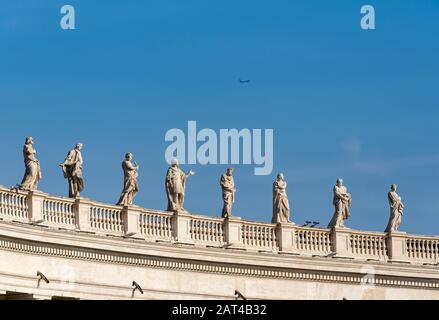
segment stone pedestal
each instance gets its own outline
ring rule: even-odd
[[[276,232],[278,241],[279,253],[286,254],[298,254],[295,243],[295,229],[296,225],[292,223],[278,223],[277,227],[276,228]]]
[[[172,219],[174,234],[174,239],[177,243],[184,244],[194,244],[194,242],[191,237],[190,230],[190,225],[192,217],[191,216],[188,212],[184,211],[178,211],[174,213],[173,220]]]
[[[350,237],[351,233],[349,228],[341,227],[334,227],[331,231],[332,249],[334,257],[339,258],[354,259],[351,248]]]
[[[91,227],[90,218],[90,211],[92,202],[88,199],[79,197],[75,199],[75,207],[76,227],[79,231],[90,232],[92,231]]]
[[[239,217],[227,217],[224,221],[225,244],[226,249],[227,248],[232,248],[239,249],[243,248],[242,233],[242,219]]]
[[[31,223],[35,224],[39,224],[44,222],[43,213],[43,209],[44,199],[46,198],[47,194],[44,193],[39,191],[29,191],[28,197],[29,221]]]
[[[125,206],[123,209],[123,216],[124,230],[125,236],[130,237],[140,238],[141,237],[140,232],[140,226],[139,224],[140,220],[141,208],[136,206]]]
[[[407,240],[407,234],[403,232],[389,232],[386,240],[389,259],[390,262],[394,262],[409,263],[407,253],[407,248],[406,244]]]

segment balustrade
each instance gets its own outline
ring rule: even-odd
[[[145,211],[140,213],[139,218],[139,224],[140,234],[144,235],[146,238],[150,238],[160,240],[172,240],[173,233],[172,222],[172,214],[170,213],[159,212],[149,211]]]
[[[190,220],[190,231],[191,237],[195,243],[204,244],[209,244],[221,246],[224,244],[224,240],[223,221],[222,219],[203,217],[195,217]]]
[[[27,194],[20,191],[17,192],[2,188],[0,191],[0,218],[11,220],[15,220],[20,221],[27,220],[29,215],[28,205]]]
[[[295,229],[296,249],[300,252],[306,252],[312,254],[329,254],[331,251],[331,235],[329,229],[319,229],[313,228],[303,227]]]
[[[258,251],[267,251],[283,253],[343,257],[357,259],[369,259],[388,260],[423,264],[422,263],[438,264],[439,260],[439,237],[416,236],[403,233],[387,233],[360,231],[343,228],[330,229],[303,227],[292,224],[276,224],[245,221],[237,217],[224,219],[193,215],[183,212],[176,213],[145,209],[136,206],[124,207],[104,204],[83,198],[73,199],[52,196],[39,192],[23,192],[0,187],[0,220],[15,221],[95,233],[140,238],[149,241],[167,241],[190,245],[202,245]]]

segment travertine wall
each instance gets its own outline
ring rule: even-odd
[[[34,298],[49,299],[54,296],[87,299],[233,299],[236,289],[250,299],[439,299],[439,271],[436,266],[413,265],[328,257],[312,257],[251,252],[230,249],[212,248],[164,243],[151,243],[138,240],[122,239],[50,229],[13,223],[0,222],[0,292],[16,292],[33,294]],[[133,296],[132,281],[137,281],[144,291],[143,296],[137,290]],[[50,281],[49,285],[43,281],[38,282],[37,271],[42,272]],[[375,284],[366,284],[367,278]]]
[[[318,228],[302,227],[289,223],[276,224],[246,221],[236,217],[222,219],[190,214],[186,212],[169,212],[146,209],[134,206],[126,207],[110,205],[83,198],[69,199],[36,192],[13,191],[0,187],[0,297],[9,297],[14,293],[21,293],[21,297],[45,298],[62,297],[86,299],[234,299],[236,289],[249,299],[439,299],[439,237],[409,235],[404,233],[359,231],[346,228]],[[145,290],[143,295],[133,289],[133,280]],[[38,281],[37,271],[45,275],[50,282]]]

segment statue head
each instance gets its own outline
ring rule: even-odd
[[[284,174],[282,173],[278,173],[277,178],[277,180],[284,180]]]
[[[391,190],[392,191],[396,191],[397,189],[397,185],[395,184],[393,184],[390,186]]]
[[[81,143],[77,143],[75,147],[75,149],[80,150],[83,148],[83,144]]]
[[[226,172],[227,175],[230,176],[233,174],[234,170],[234,168],[228,168]]]
[[[33,142],[34,142],[32,137],[30,136],[25,139],[25,144],[33,144]]]
[[[178,160],[174,158],[173,160],[172,158],[171,165],[171,166],[176,167],[180,166],[179,165],[179,164]]]
[[[339,178],[338,180],[337,178],[336,185],[339,187],[343,186],[343,179]]]
[[[131,161],[133,159],[133,155],[132,154],[128,152],[127,154],[126,152],[125,158],[126,160]]]

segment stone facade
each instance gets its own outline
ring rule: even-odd
[[[109,205],[82,198],[72,199],[57,197],[35,191],[25,192],[0,188],[0,297],[23,297],[40,299],[61,298],[96,299],[234,299],[236,289],[250,299],[439,299],[439,237],[414,236],[403,233],[390,233],[359,231],[346,228],[334,228],[330,229],[302,227],[289,223],[272,224],[246,221],[236,217],[221,219],[195,215],[184,212],[171,212]],[[133,280],[143,288],[143,295],[132,287]]]

